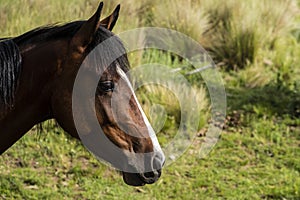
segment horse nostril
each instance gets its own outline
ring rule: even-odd
[[[161,169],[160,169],[156,171],[156,174],[157,178],[160,178],[161,174]]]
[[[148,184],[151,184],[156,182],[160,177],[162,172],[161,171],[165,160],[163,154],[159,153],[160,152],[155,152],[155,155],[147,155],[144,157],[145,161],[145,166],[147,166],[147,167],[144,172],[139,174],[142,181]]]
[[[154,172],[147,172],[143,174],[144,177],[148,179],[150,178],[154,178],[156,175],[156,173]]]
[[[145,183],[150,184],[154,183],[159,179],[161,175],[161,171],[159,170],[155,170],[151,172],[147,172],[140,175],[141,178]]]

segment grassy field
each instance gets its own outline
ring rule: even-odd
[[[296,199],[300,199],[300,55],[300,22],[299,11],[300,1],[287,0],[247,0],[243,1],[233,0],[224,1],[216,0],[191,0],[183,1],[177,0],[169,1],[148,0],[142,1],[128,0],[123,2],[119,21],[115,29],[116,33],[133,28],[148,26],[168,27],[183,32],[198,41],[208,50],[218,66],[224,81],[227,95],[227,113],[226,122],[221,138],[211,153],[205,158],[199,159],[199,152],[209,117],[209,109],[202,108],[203,118],[200,124],[200,131],[193,144],[180,158],[164,169],[161,179],[155,184],[142,187],[131,187],[126,185],[117,171],[100,163],[77,141],[71,138],[51,121],[46,123],[41,134],[35,128],[31,131],[0,157],[0,199]],[[16,36],[38,26],[55,23],[88,18],[98,5],[97,0],[0,0],[0,37]],[[172,138],[176,119],[172,118],[178,111],[178,104],[169,105],[169,120],[158,136],[164,145]],[[148,56],[139,53],[129,56],[134,65],[152,61],[166,63],[175,67],[180,64],[157,53],[152,53]],[[139,93],[139,98],[160,100],[164,91],[156,90],[152,94],[142,95],[147,88]],[[118,1],[105,1],[105,16],[111,11]],[[205,92],[198,97],[204,102],[203,106],[209,107],[209,99]],[[144,104],[145,111],[148,105]]]

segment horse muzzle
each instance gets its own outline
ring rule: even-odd
[[[151,160],[151,166],[152,170],[150,171],[139,173],[135,173],[123,172],[123,179],[126,184],[133,186],[142,186],[146,184],[152,184],[158,181],[162,173],[162,168],[164,164],[165,160],[162,160],[163,157],[158,152]]]
[[[154,183],[160,178],[161,174],[161,170],[154,170],[153,172],[139,173],[131,173],[123,172],[123,179],[125,183],[131,186],[143,186],[146,184],[152,184]]]

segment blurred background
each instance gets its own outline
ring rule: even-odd
[[[227,95],[227,115],[221,138],[215,148],[207,157],[200,159],[198,151],[205,136],[210,118],[210,100],[205,84],[199,75],[190,79],[197,94],[196,98],[201,116],[194,142],[185,154],[165,169],[162,177],[156,184],[137,188],[126,186],[118,172],[100,163],[88,153],[80,143],[66,135],[52,120],[36,127],[0,157],[0,199],[187,199],[300,199],[300,41],[300,0],[226,0],[167,0],[163,1],[153,0],[129,0],[123,1],[105,0],[102,17],[109,15],[118,3],[122,4],[120,16],[114,31],[116,33],[140,27],[162,27],[174,29],[187,35],[201,44],[213,59],[224,81]],[[72,21],[86,19],[92,15],[99,4],[98,0],[0,0],[0,37],[13,37],[37,27],[52,24],[61,24]],[[138,89],[137,95],[154,128],[158,131],[159,140],[164,147],[174,137],[180,121],[180,106],[173,93],[163,87],[151,85]],[[157,63],[170,66],[175,69],[188,65],[186,61],[167,52],[151,50],[140,52],[133,52],[128,54],[132,67],[147,63]]]

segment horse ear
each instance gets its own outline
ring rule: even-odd
[[[95,33],[99,27],[100,25],[99,21],[100,19],[101,13],[103,6],[103,2],[101,2],[97,10],[93,16],[85,22],[83,24],[73,37],[71,43],[73,45],[78,49],[83,50],[86,48],[91,41]]]
[[[115,9],[112,14],[105,18],[106,19],[101,20],[100,25],[105,28],[111,31],[112,31],[112,30],[114,27],[117,21],[119,15],[120,7],[120,3]]]

